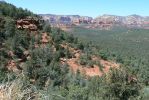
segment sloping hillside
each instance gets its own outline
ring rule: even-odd
[[[13,19],[8,18],[7,16],[10,16],[9,11],[8,13],[4,10],[3,14],[4,16],[5,17],[0,18],[5,22],[2,24],[4,27],[4,32],[2,32],[4,36],[3,39],[4,40],[2,44],[2,51],[5,52],[10,59],[6,62],[8,63],[4,63],[4,66],[5,64],[8,70],[12,70],[12,71],[21,69],[22,70],[24,66],[21,66],[21,68],[20,68],[20,64],[25,63],[28,61],[28,57],[29,55],[29,59],[33,59],[32,54],[34,51],[35,50],[41,49],[41,53],[42,51],[42,49],[53,49],[52,52],[54,56],[56,52],[57,54],[58,52],[57,56],[58,56],[56,60],[59,61],[61,57],[62,58],[67,60],[66,61],[64,64],[68,64],[74,71],[79,70],[89,70],[85,73],[89,73],[87,72],[93,69],[91,67],[97,66],[95,67],[101,67],[94,64],[93,65],[93,66],[87,66],[89,67],[84,66],[85,68],[84,67],[74,62],[78,62],[80,60],[80,56],[87,52],[88,50],[89,49],[82,44],[82,50],[78,47],[76,46],[82,43],[81,42],[77,40],[79,39],[73,37],[73,36],[68,34],[64,32],[59,29],[51,29],[50,26],[47,25],[43,26],[43,30],[42,30],[39,28],[42,20],[37,17],[29,12],[30,13],[23,16],[21,16],[25,19],[20,19],[21,17],[19,18]],[[99,62],[106,70],[106,67],[116,67],[110,65],[116,65],[114,64],[107,65],[100,62],[104,62],[102,59],[97,61],[93,61],[92,58],[90,60],[93,62]],[[11,20],[15,23],[14,24],[12,24],[13,29],[11,26],[6,26],[5,28],[5,24],[8,24],[12,21],[8,21]],[[95,75],[101,75],[100,70],[99,68],[95,68],[97,71],[99,73],[94,72],[96,73]],[[65,54],[66,51],[70,53],[73,56],[68,58],[67,59],[68,54]],[[11,5],[8,5],[8,7],[9,8],[13,8],[18,9]],[[42,66],[40,64],[34,65],[40,67]],[[88,75],[90,76],[94,76],[94,73],[92,71],[93,75]],[[7,30],[7,28],[11,28],[10,30],[11,31]],[[31,51],[31,46],[35,46],[32,49]],[[7,34],[11,34],[11,36],[7,36]],[[17,38],[20,37],[19,39],[15,40],[15,38]],[[78,53],[76,53],[76,51],[81,51]],[[76,66],[79,68],[74,68],[74,66]],[[9,46],[7,49],[6,46],[9,45]],[[12,15],[12,18],[14,16],[16,15]],[[4,5],[7,5],[7,4],[4,3]],[[12,41],[10,44],[9,41]],[[65,44],[69,44],[70,45],[65,45]],[[22,12],[23,13],[24,13],[23,9]],[[91,56],[94,54],[90,54]],[[71,47],[69,46],[74,45]],[[106,61],[109,63],[111,62]],[[6,13],[6,15],[5,15],[5,11]],[[27,15],[31,14],[30,15],[30,16]],[[31,40],[34,39],[34,41]],[[51,52],[50,51],[46,51],[49,52]],[[5,10],[6,8],[4,7]],[[71,43],[70,41],[71,38]],[[90,50],[92,49],[91,47]],[[55,34],[54,32],[55,30]]]
[[[109,98],[114,99],[127,100],[132,97],[136,98],[140,95],[139,92],[141,90],[141,86],[138,81],[137,75],[133,74],[124,68],[121,68],[120,65],[113,61],[109,61],[99,56],[99,52],[95,45],[90,42],[83,43],[80,39],[75,37],[71,34],[65,32],[58,28],[51,28],[49,24],[45,22],[38,16],[34,14],[27,10],[23,10],[22,8],[17,8],[14,6],[5,2],[0,2],[0,9],[1,13],[0,20],[0,80],[0,99],[4,100],[8,100],[10,99],[14,100],[18,99],[23,100],[80,100],[104,100]]]

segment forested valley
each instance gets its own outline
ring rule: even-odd
[[[0,2],[0,100],[148,100],[149,96],[149,65],[147,57],[142,58],[146,52],[143,53],[141,57],[132,55],[128,56],[124,54],[117,52],[109,51],[112,49],[107,49],[107,45],[105,50],[101,48],[105,45],[100,46],[100,42],[95,44],[95,41],[91,41],[87,38],[83,39],[73,33],[64,31],[59,28],[51,27],[49,23],[45,21],[39,16],[26,9],[18,8],[11,4],[1,1]],[[94,71],[95,68],[98,71]]]

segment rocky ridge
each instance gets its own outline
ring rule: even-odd
[[[74,25],[78,26],[79,24],[79,26],[83,24],[88,26],[88,28],[108,28],[116,25],[120,26],[119,25],[128,27],[143,28],[149,29],[149,17],[147,16],[141,16],[137,15],[133,14],[135,15],[124,16],[108,15],[104,14],[106,15],[99,16],[95,18],[90,17],[86,16],[72,15],[60,15],[44,14],[40,14],[40,16],[42,16],[44,20],[48,21],[50,22],[52,26],[61,27],[70,27]]]

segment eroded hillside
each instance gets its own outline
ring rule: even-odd
[[[106,59],[107,55],[103,52],[100,56],[100,49],[96,47],[96,45],[91,42],[84,42],[71,34],[61,30],[60,28],[56,28],[50,27],[50,24],[42,20],[40,16],[36,15],[29,11],[18,8],[12,5],[2,1],[0,1],[0,20],[0,99],[3,100],[42,100],[108,100],[109,98],[112,100],[129,100],[129,98],[137,98],[142,95],[139,92],[143,89],[139,83],[140,82],[138,74],[132,72],[114,61]]]

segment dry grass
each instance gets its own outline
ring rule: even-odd
[[[43,99],[43,94],[36,92],[34,91],[37,90],[30,87],[25,87],[22,81],[22,79],[17,79],[11,82],[8,82],[4,84],[0,84],[0,100],[43,100],[42,97]]]

